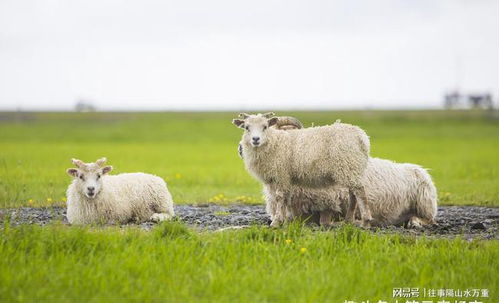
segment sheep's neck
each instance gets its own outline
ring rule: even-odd
[[[247,169],[258,179],[267,184],[275,183],[279,174],[283,167],[283,163],[280,163],[280,159],[283,152],[280,146],[279,134],[276,132],[282,132],[270,129],[267,132],[267,137],[266,144],[255,148],[248,143],[244,143],[245,149],[243,152]]]

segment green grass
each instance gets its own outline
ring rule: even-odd
[[[150,233],[134,229],[122,230],[118,228],[92,229],[53,225],[48,227],[26,226],[0,229],[0,302],[184,302],[343,302],[347,300],[376,302],[380,299],[393,302],[392,288],[404,287],[468,289],[472,288],[489,289],[493,296],[483,302],[493,302],[498,284],[499,243],[495,241],[435,240],[397,236],[377,236],[350,226],[345,226],[335,231],[313,232],[296,224],[277,230],[255,227],[245,230],[210,233],[193,233],[178,222],[163,223]]]
[[[375,302],[379,299],[395,303],[391,289],[403,287],[467,289],[472,288],[489,289],[492,297],[479,300],[491,303],[497,297],[499,264],[499,241],[431,239],[371,233],[347,225],[333,231],[313,231],[296,223],[277,230],[263,227],[213,233],[192,231],[179,222],[166,222],[149,232],[134,228],[102,227],[72,227],[55,224],[44,227],[26,225],[12,228],[7,221],[0,229],[0,302],[343,302],[347,300]],[[0,113],[0,207],[63,204],[65,190],[71,179],[64,173],[73,156],[88,161],[107,156],[116,173],[138,171],[153,173],[166,179],[177,204],[213,201],[228,203],[236,201],[255,203],[261,202],[260,186],[245,170],[235,151],[242,132],[230,124],[235,113]],[[362,126],[372,138],[372,155],[402,162],[418,163],[430,169],[440,193],[440,203],[499,206],[499,122],[480,112],[413,111],[409,112],[318,112],[278,113],[298,116],[306,125],[331,123],[338,119]]]
[[[88,114],[66,113],[0,113],[0,206],[7,207],[26,205],[48,205],[62,200],[70,180],[64,170],[71,165],[69,159],[74,157],[90,161],[106,155],[115,169],[115,173],[141,171],[156,174],[166,179],[176,203],[206,202],[217,195],[224,194],[224,201],[234,201],[237,196],[244,196],[243,200],[262,202],[260,185],[247,174],[235,150],[242,132],[229,123],[236,113],[94,113]],[[443,111],[375,112],[314,112],[278,113],[294,115],[299,118],[307,125],[320,125],[333,122],[337,119],[362,126],[371,137],[372,155],[402,162],[410,162],[419,164],[430,169],[439,190],[441,204],[499,206],[499,120],[486,117],[485,112]]]

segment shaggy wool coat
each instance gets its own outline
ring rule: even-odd
[[[152,214],[161,213],[174,217],[174,213],[172,196],[168,190],[166,184],[162,178],[153,175],[142,173],[125,173],[117,175],[106,175],[102,176],[102,188],[99,194],[93,199],[87,198],[78,187],[77,179],[73,181],[67,190],[67,217],[70,224],[89,224],[126,223],[131,221],[138,222],[143,222],[151,219]]]
[[[398,225],[406,222],[413,217],[420,218],[423,224],[433,223],[437,212],[437,191],[429,173],[423,168],[415,164],[399,163],[377,158],[370,158],[362,181],[366,192],[368,204],[373,218],[372,224],[380,226],[389,225]],[[347,187],[335,185],[321,188],[307,188],[294,186],[287,189],[285,204],[275,197],[276,193],[271,186],[264,186],[267,210],[273,220],[288,220],[293,218],[309,216],[315,212],[330,210],[335,213],[335,218],[338,219],[345,215],[349,199],[349,192]]]

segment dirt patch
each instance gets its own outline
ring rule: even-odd
[[[408,229],[401,227],[371,228],[374,233],[399,233],[415,235],[424,235],[442,237],[450,237],[461,236],[467,239],[477,238],[498,240],[499,208],[459,206],[442,206],[438,208],[437,225],[416,229]],[[206,205],[175,205],[175,211],[178,218],[187,224],[200,229],[215,230],[253,225],[269,225],[270,219],[262,205],[235,205],[225,206],[210,204]],[[11,225],[30,224],[45,225],[53,221],[58,221],[68,225],[65,213],[65,208],[59,207],[50,207],[46,208],[24,208],[0,209],[0,222],[2,226],[6,218],[10,218]],[[143,228],[149,230],[155,225],[151,222],[139,224]]]

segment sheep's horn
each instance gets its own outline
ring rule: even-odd
[[[96,163],[98,166],[102,166],[105,165],[105,164],[107,160],[107,159],[108,158],[104,157],[102,158],[101,158],[96,161]]]
[[[246,113],[241,113],[240,112],[239,117],[245,119],[249,117],[250,115]]]
[[[81,168],[85,166],[85,163],[82,161],[78,159],[74,159],[74,158],[71,160],[74,165],[79,168]]]
[[[279,117],[277,122],[276,124],[276,128],[278,129],[282,129],[286,130],[291,129],[302,129],[303,127],[303,125],[297,118],[286,116],[282,117]]]
[[[273,112],[267,112],[269,113],[265,113],[261,115],[266,118],[270,118],[276,114]]]

